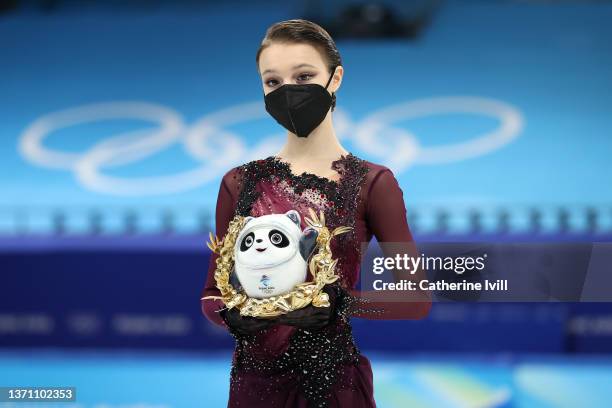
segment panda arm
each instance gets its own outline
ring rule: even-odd
[[[231,184],[234,179],[230,170],[223,178],[219,189],[216,206],[215,220],[216,236],[221,238],[226,234],[229,223],[233,217],[236,203],[235,195],[231,192],[235,189]],[[201,299],[201,308],[202,312],[207,319],[216,324],[222,326],[227,327],[227,326],[218,311],[225,308],[224,304],[221,300],[209,299]],[[201,292],[201,297],[208,296],[222,296],[216,285],[214,274],[216,267],[217,254],[211,252],[205,284]]]
[[[385,257],[394,257],[398,254],[407,254],[411,257],[417,256],[418,252],[407,222],[405,205],[402,191],[395,177],[389,168],[382,168],[373,178],[367,190],[366,203],[366,222],[379,243],[383,244],[382,249]],[[419,319],[427,316],[431,307],[431,297],[428,291],[368,291],[352,290],[352,295],[367,301],[359,303],[359,311],[353,316],[374,319]],[[408,270],[394,271],[394,278],[396,282],[405,279],[415,281],[419,281],[426,278],[424,271],[420,269],[416,273],[411,275]],[[384,243],[394,243],[393,248],[385,247]],[[372,313],[375,309],[383,310],[382,314]]]
[[[304,230],[302,235],[300,239],[299,246],[300,253],[303,259],[308,262],[309,257],[313,252],[316,247],[316,241],[318,236],[318,232],[314,228],[308,227],[304,229]]]

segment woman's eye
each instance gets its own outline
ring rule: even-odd
[[[303,73],[305,74],[300,74],[297,78],[297,82],[303,82],[311,80],[315,75],[310,73]],[[265,80],[265,85],[269,87],[274,87],[280,83],[275,79],[270,79],[266,81]]]
[[[307,81],[311,79],[314,75],[310,74],[303,74],[298,77],[299,82],[300,81]]]

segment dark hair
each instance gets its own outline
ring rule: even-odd
[[[256,62],[258,67],[261,52],[273,42],[298,43],[304,43],[309,44],[316,48],[322,55],[327,64],[330,75],[338,65],[342,65],[341,58],[334,41],[326,30],[317,24],[308,20],[302,19],[292,19],[283,21],[274,24],[268,28],[259,48],[256,55]],[[334,110],[336,103],[335,91],[332,95],[332,104],[331,109]]]

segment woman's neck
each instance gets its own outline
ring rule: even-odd
[[[349,153],[346,149],[343,148],[336,136],[333,126],[330,111],[323,122],[306,137],[298,137],[292,133],[288,133],[286,142],[277,155],[278,157],[291,162],[316,161],[331,161]]]

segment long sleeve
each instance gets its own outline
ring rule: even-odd
[[[221,238],[226,234],[229,223],[233,217],[236,204],[235,188],[233,186],[235,183],[235,177],[234,170],[230,170],[223,178],[220,185],[216,206],[215,221],[216,236]],[[217,325],[226,326],[218,311],[225,307],[221,300],[211,299],[201,299],[201,308],[204,316]],[[208,296],[220,296],[221,294],[216,285],[214,274],[216,267],[217,254],[211,253],[205,285],[201,293],[201,297]]]
[[[395,177],[389,168],[383,168],[375,174],[369,186],[366,197],[366,208],[365,212],[368,226],[379,243],[386,257],[402,256],[406,254],[411,258],[419,255],[407,222],[403,193]],[[431,307],[431,297],[430,292],[419,290],[410,291],[397,291],[353,290],[352,295],[364,300],[354,315],[356,317],[376,319],[419,319],[428,315]],[[424,271],[420,268],[413,274],[405,270],[394,270],[393,275],[396,282],[404,279],[416,282],[426,278]],[[373,313],[367,309],[382,310],[382,313]]]

